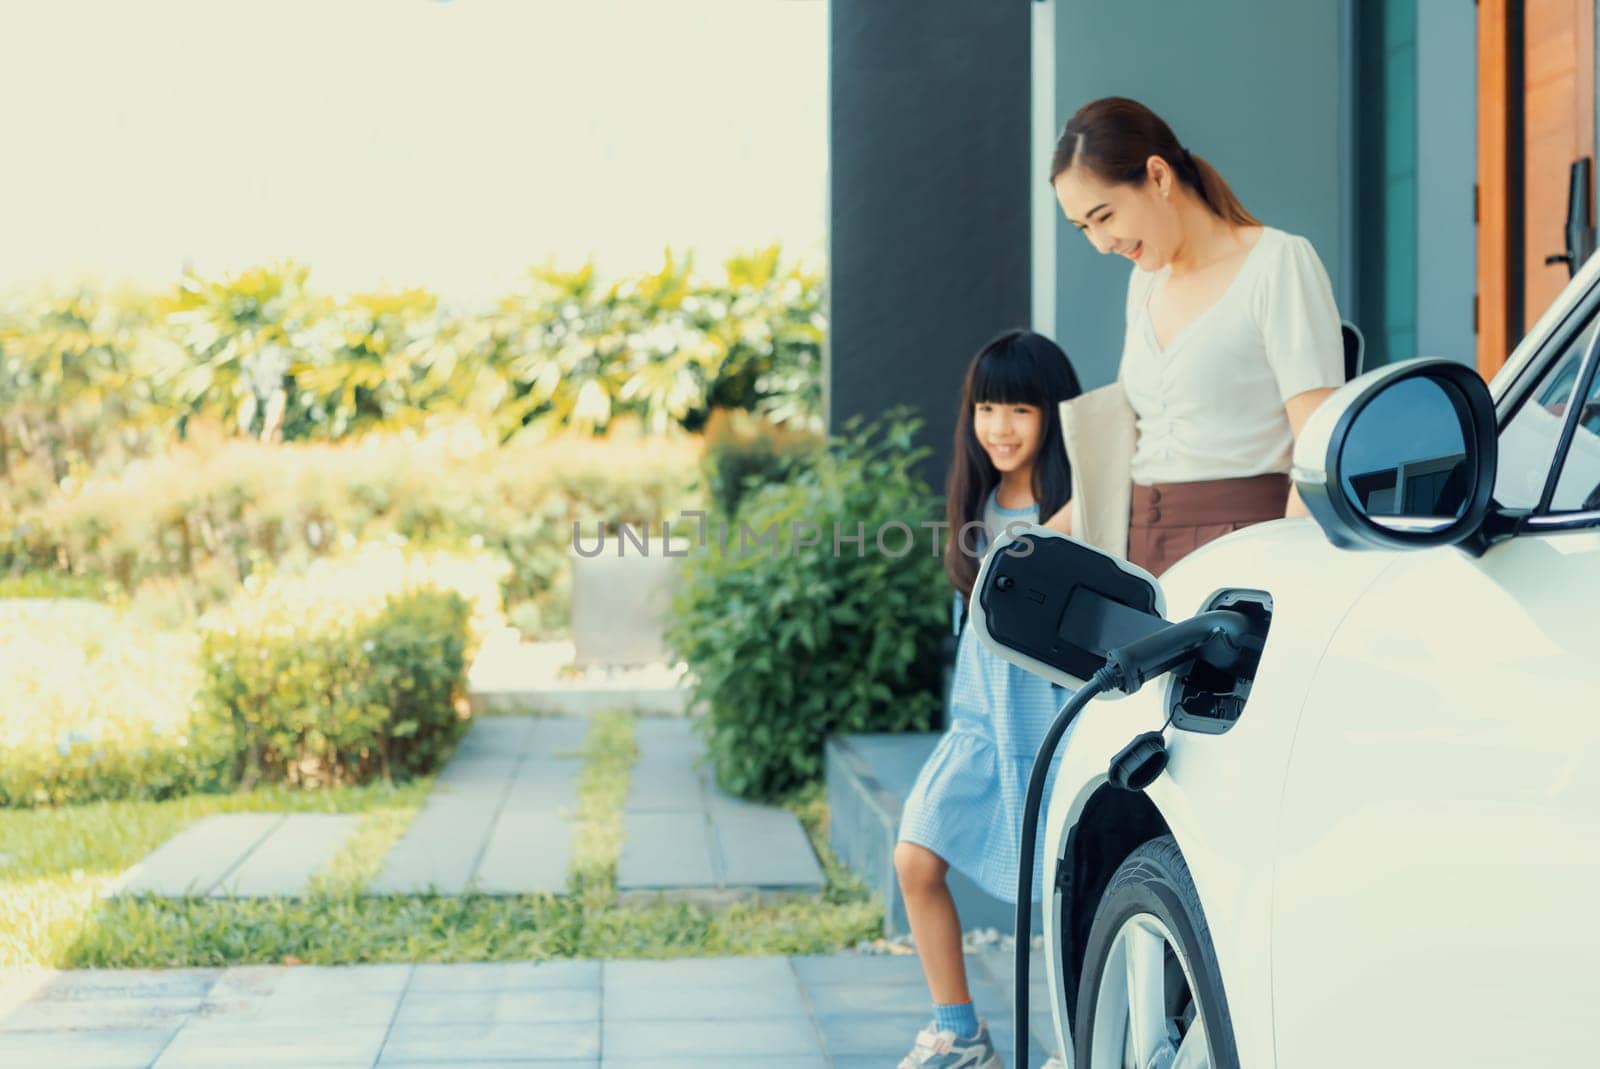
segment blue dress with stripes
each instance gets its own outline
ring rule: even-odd
[[[1023,803],[1035,755],[1047,729],[1071,692],[1003,660],[979,644],[971,626],[961,629],[949,703],[950,726],[925,763],[903,807],[898,839],[923,846],[972,879],[988,893],[1007,902],[1015,902]],[[1042,851],[1036,842],[1033,897],[1040,900],[1042,877]],[[996,510],[1007,516],[1036,522],[1037,510]],[[1059,762],[1059,748],[1043,797],[1048,800]]]

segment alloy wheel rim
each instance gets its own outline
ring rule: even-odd
[[[1138,913],[1126,919],[1116,933],[1102,967],[1094,1011],[1090,1069],[1213,1069],[1205,1019],[1194,993],[1195,989],[1191,968],[1164,922],[1150,913]]]

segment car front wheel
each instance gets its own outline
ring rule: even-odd
[[[1085,948],[1083,980],[1075,1025],[1076,1059],[1078,1069],[1237,1069],[1239,1064],[1228,1009],[1209,932],[1192,878],[1174,840],[1169,835],[1146,843],[1127,858],[1113,876],[1098,907]]]

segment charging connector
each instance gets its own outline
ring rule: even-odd
[[[1104,666],[1067,700],[1046,732],[1033,764],[1024,803],[1016,901],[1015,1000],[1014,1034],[1018,1037],[1017,1064],[1024,1065],[1029,1031],[1028,999],[1033,870],[1039,811],[1050,765],[1063,732],[1093,697],[1110,689],[1132,694],[1149,681],[1183,664],[1199,660],[1224,673],[1236,667],[1247,655],[1260,652],[1262,640],[1250,618],[1239,612],[1219,608],[1160,628],[1106,652]],[[1134,739],[1113,761],[1113,769],[1122,769],[1122,787],[1142,790],[1165,770],[1165,744],[1160,732],[1149,732]]]
[[[1230,610],[1213,610],[1173,624],[1107,652],[1106,663],[1114,672],[1113,688],[1128,694],[1136,692],[1147,682],[1187,662],[1199,660],[1220,671],[1232,670],[1249,652],[1259,651],[1259,640],[1253,634],[1253,623],[1244,614]]]

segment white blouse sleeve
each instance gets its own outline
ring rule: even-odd
[[[1274,374],[1282,401],[1309,390],[1338,387],[1344,383],[1343,345],[1340,318],[1327,272],[1309,241],[1303,237],[1290,235],[1276,263],[1271,266],[1258,309],[1266,356]]]

